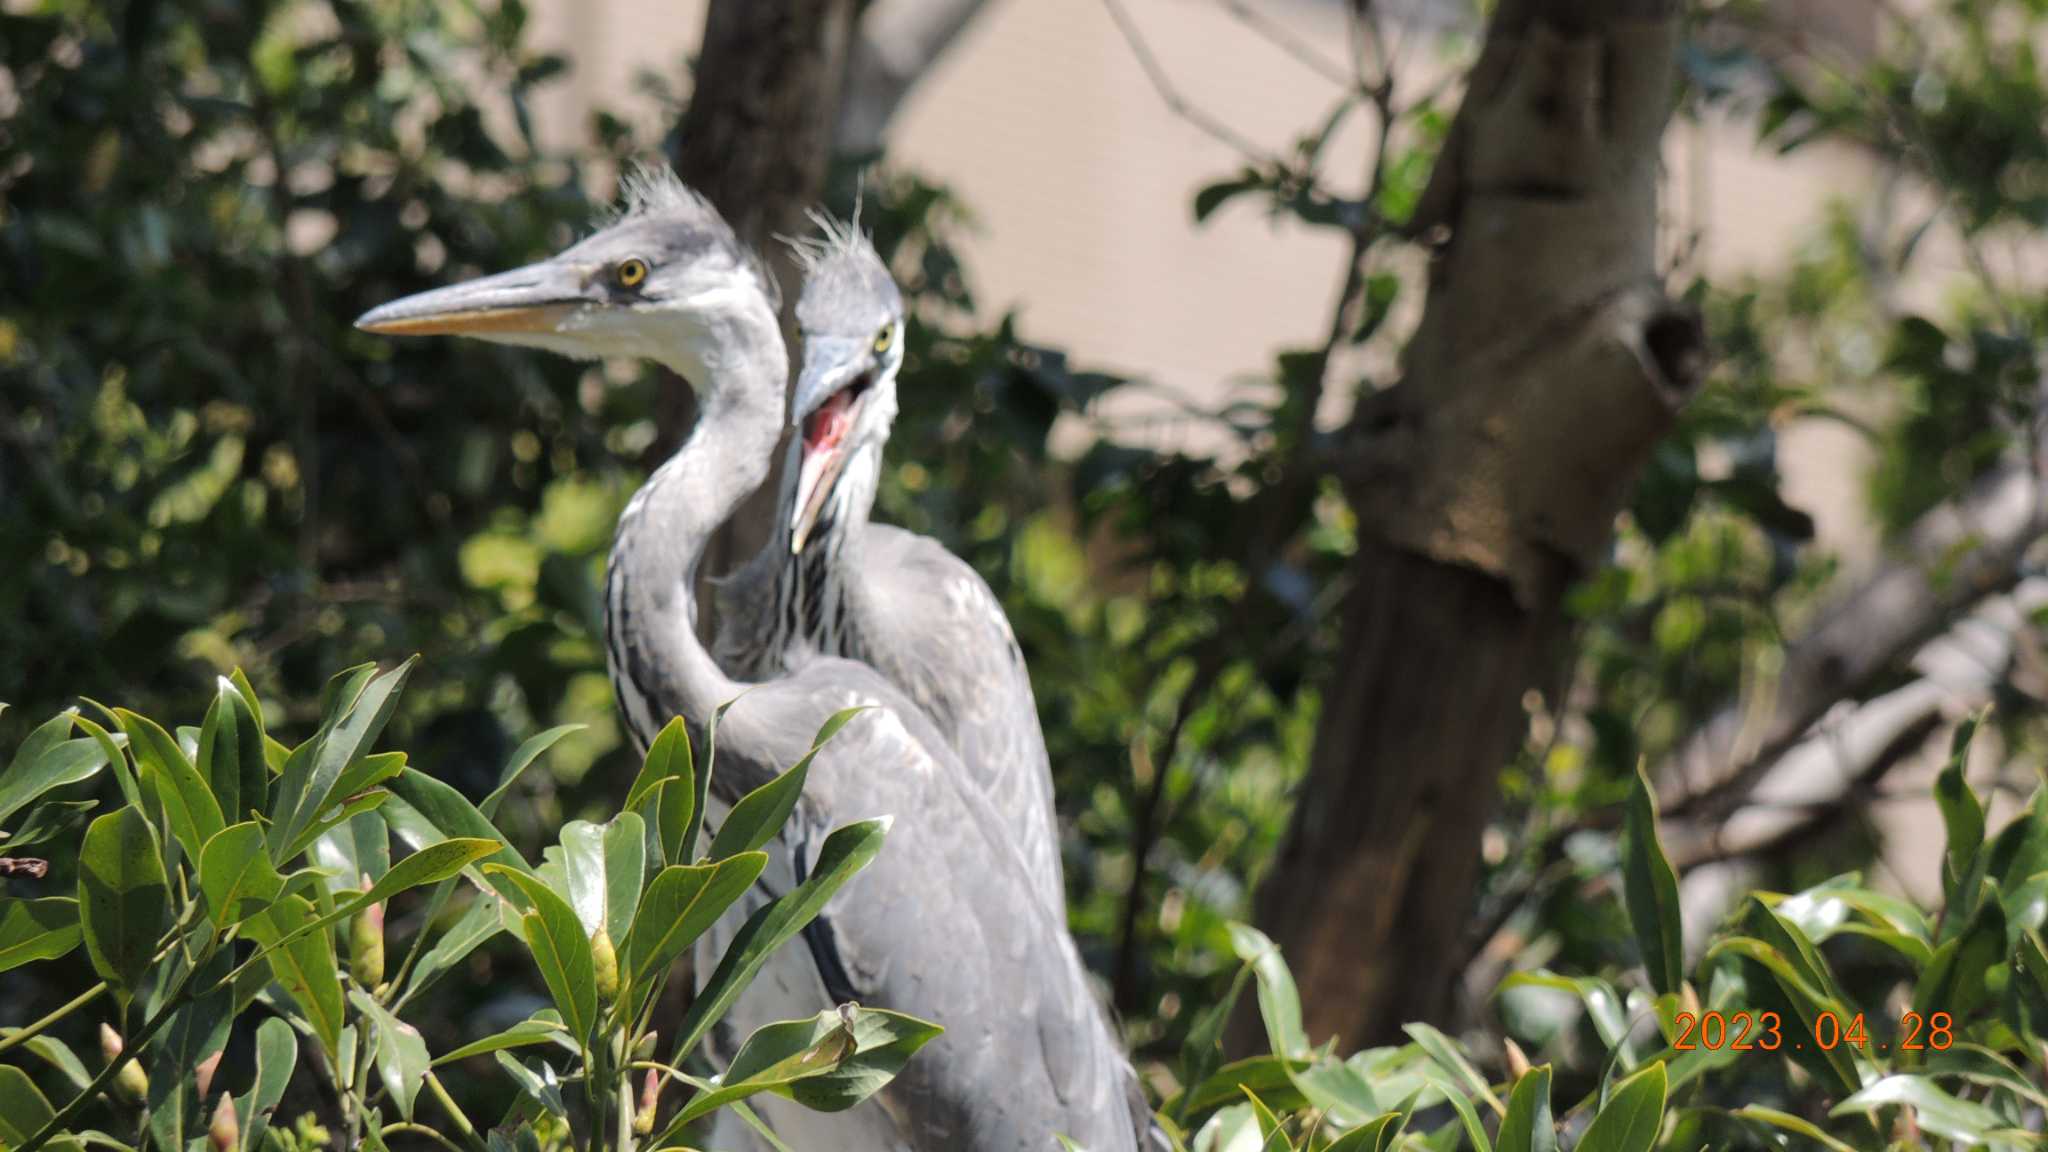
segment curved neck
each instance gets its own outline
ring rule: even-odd
[[[627,727],[643,747],[674,714],[700,724],[746,687],[721,673],[695,630],[694,578],[710,537],[767,477],[782,423],[788,361],[776,317],[763,294],[722,311],[662,361],[695,384],[702,409],[687,441],[634,496],[620,520],[608,573],[605,619],[608,657]]]

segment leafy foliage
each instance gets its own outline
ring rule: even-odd
[[[27,739],[4,777],[33,823],[44,805],[73,803],[106,765],[135,784],[76,841],[52,840],[44,850],[75,861],[77,898],[0,896],[0,956],[8,966],[57,962],[83,946],[101,983],[27,1027],[0,1032],[0,1052],[37,1056],[39,1064],[0,1063],[0,1137],[14,1150],[93,1144],[184,1152],[209,1114],[214,1148],[298,1147],[270,1123],[301,1072],[317,1080],[349,1147],[419,1131],[422,1090],[469,1147],[486,1144],[435,1069],[489,1054],[511,1078],[518,1095],[491,1138],[542,1147],[628,1148],[655,1131],[663,1082],[682,1085],[686,1096],[650,1147],[661,1147],[719,1108],[771,1091],[824,1111],[848,1108],[884,1086],[939,1029],[905,1015],[847,1005],[816,1020],[765,1025],[716,1082],[681,1070],[766,954],[813,919],[833,891],[874,858],[884,831],[872,822],[834,830],[804,886],[763,906],[775,932],[742,936],[691,1013],[691,1027],[667,1064],[653,1059],[653,1014],[676,958],[748,889],[766,857],[751,849],[677,866],[647,852],[644,820],[628,810],[602,825],[570,824],[536,868],[462,795],[405,766],[404,755],[369,750],[406,683],[411,663],[384,673],[367,664],[330,679],[319,728],[295,748],[272,739],[238,677],[222,680],[202,726],[174,738],[138,714],[115,710],[129,741],[94,760],[111,736],[71,734],[90,722],[66,712]],[[502,930],[522,944],[550,1004],[504,1029],[436,1049],[407,1017],[434,1006],[419,994],[462,956]],[[102,1027],[104,1066],[92,1074],[59,1036],[108,991],[115,1011]],[[799,767],[739,801],[772,834],[803,778]],[[685,734],[658,745],[648,767],[687,794],[695,785]],[[248,820],[198,834],[200,810],[217,826],[225,797],[270,797]],[[387,908],[409,907],[405,960],[386,972]],[[217,1069],[235,1051],[250,1071],[246,1093],[235,1095]],[[241,751],[255,755],[261,780],[243,777]],[[536,1068],[513,1050],[554,1049]],[[55,1108],[34,1072],[54,1072]],[[644,1070],[653,1090],[636,1096],[632,1080]],[[197,762],[234,769],[205,775],[192,766]]]

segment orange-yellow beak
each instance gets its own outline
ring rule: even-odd
[[[576,309],[589,303],[582,277],[572,268],[552,262],[545,262],[406,297],[375,308],[357,319],[356,328],[384,335],[455,335],[478,336],[554,333]]]

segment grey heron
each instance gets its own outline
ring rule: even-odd
[[[682,715],[699,738],[717,707],[739,698],[720,725],[714,795],[727,805],[801,756],[823,720],[848,705],[870,705],[814,760],[803,797],[761,882],[767,896],[786,891],[812,863],[824,830],[850,820],[891,814],[896,820],[879,858],[837,895],[802,950],[784,949],[735,1005],[730,1019],[742,1026],[806,1016],[844,999],[926,1015],[948,1027],[877,1099],[839,1116],[817,1116],[794,1106],[770,1108],[770,1121],[798,1148],[1043,1151],[1062,1133],[1096,1152],[1133,1149],[1145,1119],[1131,1098],[1127,1062],[1101,1020],[1063,929],[1035,897],[1020,855],[997,813],[969,783],[930,720],[869,667],[828,657],[749,686],[722,673],[694,630],[693,579],[708,537],[765,478],[782,425],[787,364],[768,277],[714,210],[665,170],[645,170],[629,180],[626,210],[615,222],[549,260],[382,305],[357,321],[373,333],[464,335],[586,358],[622,356],[660,361],[692,385],[701,415],[686,443],[647,480],[621,517],[608,570],[605,609],[607,660],[627,729],[643,749],[670,716]]]
[[[896,379],[903,362],[905,305],[891,274],[857,224],[816,216],[823,236],[796,246],[806,277],[796,310],[804,351],[791,415],[798,433],[791,439],[772,539],[738,575],[719,584],[717,655],[735,675],[781,675],[816,651],[857,660],[880,672],[934,722],[974,782],[1009,823],[1042,899],[1064,919],[1065,901],[1050,767],[1025,660],[1001,605],[977,571],[930,538],[869,521],[885,448],[898,407]]]

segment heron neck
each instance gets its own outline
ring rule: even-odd
[[[622,515],[611,560],[605,611],[608,653],[628,728],[643,745],[675,714],[700,724],[747,686],[722,673],[695,631],[695,577],[711,536],[767,477],[781,426],[788,363],[778,323],[764,296],[711,324],[688,352],[673,356],[668,365],[695,383],[702,407],[697,424],[681,448],[641,488]]]

